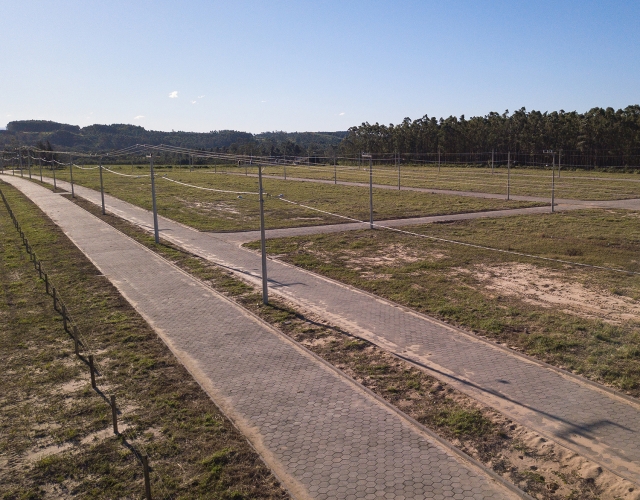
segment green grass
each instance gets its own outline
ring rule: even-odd
[[[285,198],[318,209],[363,220],[369,220],[369,188],[264,179],[266,228],[292,227],[349,222],[344,219],[294,205],[279,200],[276,196],[283,194]],[[250,194],[241,195],[206,191],[190,188],[158,178],[156,186],[158,210],[159,214],[201,230],[216,231],[254,230],[259,228],[259,205],[257,196]],[[495,210],[538,205],[534,203],[430,194],[406,191],[399,192],[385,189],[374,189],[374,216],[377,220]],[[202,187],[241,192],[258,192],[258,182],[256,178],[233,175],[216,174],[211,171],[198,170],[191,173],[185,169],[159,169],[159,176],[166,174],[172,179]],[[137,206],[152,209],[150,178],[146,177],[134,178],[120,176],[104,171],[104,191]],[[98,170],[76,170],[74,172],[74,181],[81,185],[100,190]],[[69,180],[69,170],[60,170],[55,176],[62,180]],[[119,167],[117,171],[130,174],[131,168]],[[134,173],[145,174],[149,169],[135,168]]]
[[[626,299],[636,304],[640,298],[640,276],[594,269],[582,268],[446,243],[388,231],[375,230],[267,240],[267,250],[285,261],[347,283],[504,343],[548,362],[610,385],[636,396],[640,396],[640,322],[633,318],[612,323],[603,318],[586,317],[566,311],[567,307],[532,303],[523,297],[487,287],[490,274],[517,265],[533,266],[526,269],[541,269],[541,275]],[[601,211],[586,210],[566,213],[464,221],[416,227],[414,231],[428,235],[542,256],[640,272],[640,227],[637,213],[618,210]],[[248,247],[258,248],[255,242]]]
[[[86,362],[73,356],[73,343],[63,330],[61,318],[53,312],[51,297],[45,292],[2,203],[0,207],[0,355],[3,365],[0,375],[0,493],[2,500],[57,497],[106,498],[139,498],[143,497],[142,467],[129,447],[149,454],[154,498],[286,498],[286,494],[250,446],[221,413],[153,331],[133,309],[53,223],[17,190],[2,183],[2,188],[33,247],[94,354],[100,374],[96,382],[105,397],[115,393],[120,411],[121,438],[111,434],[111,410],[102,395],[91,389]],[[215,475],[206,461],[218,455]],[[45,447],[44,456],[32,455]]]
[[[400,170],[401,174],[400,186],[411,187],[504,194],[507,192],[507,167],[496,168],[492,174],[491,168],[442,166],[439,172],[437,165],[420,166],[412,165],[403,165]],[[636,173],[617,173],[561,170],[559,178],[556,169],[555,187],[556,197],[561,198],[592,200],[635,198],[640,197],[640,174]],[[537,196],[550,198],[552,186],[551,167],[545,169],[537,168],[512,168],[509,177],[511,195]],[[350,166],[338,166],[334,172],[333,166],[287,166],[287,177],[333,180],[336,173],[339,181],[369,183],[368,165],[364,167]],[[398,186],[398,172],[395,166],[377,164],[374,168],[373,182],[379,184]],[[284,172],[282,165],[275,167],[266,167],[265,172],[272,175],[283,176]]]

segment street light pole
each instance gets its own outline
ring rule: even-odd
[[[267,269],[266,244],[264,216],[264,203],[262,177],[262,169],[260,165],[258,167],[259,189],[260,220],[261,244],[261,254],[262,276],[262,287],[263,303],[268,306],[268,292]]]

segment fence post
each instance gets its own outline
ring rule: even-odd
[[[61,312],[63,320],[63,325],[65,332],[69,332],[67,320],[67,316],[66,305],[63,303],[62,302]]]
[[[90,371],[91,385],[93,389],[96,389],[95,374],[94,363],[94,359],[93,355],[89,355],[89,365]]]
[[[79,358],[79,336],[77,326],[73,325],[73,333],[74,343],[75,353]]]
[[[55,312],[56,311],[58,311],[57,304],[57,296],[56,289],[57,288],[53,287],[52,288],[53,304]]]
[[[40,179],[41,184],[43,181],[42,164],[42,159],[40,156],[39,161]]]
[[[49,289],[49,285],[48,276],[46,272],[44,274],[45,286],[47,295],[48,294],[50,293]]]
[[[54,191],[55,193],[57,188],[56,179],[56,172],[55,163],[53,159],[52,158],[51,165],[51,166],[53,174]]]
[[[143,454],[141,458],[142,459],[145,488],[145,494],[146,500],[152,500],[151,494],[150,477],[149,473],[148,456]]]
[[[22,156],[22,152],[20,149],[19,154],[19,162],[20,174],[22,178],[23,176],[23,163]]]
[[[117,416],[116,399],[115,395],[111,395],[110,399],[112,412],[113,426],[114,434],[117,435],[119,434],[118,429]]]
[[[28,167],[29,177],[30,181],[32,179],[31,164],[31,158],[29,150],[27,153],[27,159]]]

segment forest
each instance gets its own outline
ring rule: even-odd
[[[438,118],[426,116],[413,120],[407,117],[399,124],[363,123],[343,132],[267,132],[258,134],[229,130],[212,131],[208,133],[151,131],[139,126],[120,124],[82,127],[54,122],[33,120],[9,122],[6,131],[0,131],[0,148],[9,149],[22,145],[51,144],[54,150],[67,150],[81,152],[95,152],[119,149],[137,144],[168,145],[210,151],[268,156],[301,156],[314,157],[357,156],[364,152],[380,156],[398,153],[408,160],[432,161],[440,154],[448,162],[486,162],[494,150],[502,157],[509,151],[514,161],[526,164],[528,158],[546,151],[558,152],[575,166],[640,166],[640,105],[630,105],[623,109],[594,108],[585,113],[558,111],[549,112],[531,111],[522,108],[512,113],[492,112],[484,116]]]

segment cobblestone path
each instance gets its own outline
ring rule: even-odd
[[[269,260],[270,290],[346,330],[427,368],[436,376],[525,425],[630,480],[640,484],[640,402],[612,394],[600,386],[557,370],[472,336],[462,331],[378,298],[276,260]],[[260,256],[239,246],[245,240],[246,234],[202,233],[164,218],[160,218],[161,236],[203,258],[224,266],[247,279],[259,284]],[[108,210],[150,231],[152,227],[152,213],[107,195]],[[100,204],[100,193],[77,186],[76,193],[95,203]],[[613,204],[629,205],[628,199]]]
[[[61,196],[26,180],[9,179],[41,208],[91,260],[158,333],[214,400],[236,424],[295,497],[325,499],[374,499],[445,498],[470,499],[520,498],[520,494],[491,477],[486,471],[439,441],[430,434],[357,384],[280,333],[147,249]]]

